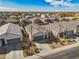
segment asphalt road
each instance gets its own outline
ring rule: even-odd
[[[79,59],[79,47],[78,47],[64,51],[54,54],[43,57],[41,56],[40,55],[41,59]]]

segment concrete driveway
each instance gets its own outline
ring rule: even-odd
[[[35,43],[38,49],[39,48],[40,49],[40,53],[41,53],[44,52],[42,53],[52,50],[49,45],[48,46],[47,40],[39,40],[39,42],[35,42]]]
[[[51,49],[48,44],[45,44],[35,43],[38,49],[39,48],[40,49],[40,53],[50,51]]]
[[[23,53],[21,45],[18,41],[17,43],[8,44],[7,47],[7,51],[5,59],[23,59]]]

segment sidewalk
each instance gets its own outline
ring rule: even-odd
[[[48,55],[54,54],[66,50],[76,47],[76,46],[79,46],[79,43],[76,43],[68,46],[64,46],[65,47],[57,48],[57,49],[51,50],[44,53],[41,53],[36,55],[33,55],[34,56],[26,57],[25,59],[41,59],[41,57],[44,57]],[[40,57],[40,56],[42,56]]]

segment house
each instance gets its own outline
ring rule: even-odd
[[[48,18],[44,20],[46,21],[45,22],[49,23],[53,23],[53,19],[49,18]]]
[[[0,26],[4,24],[2,23],[4,23],[6,19],[4,17],[0,16]]]
[[[29,35],[30,36],[30,40],[41,40],[48,39],[50,37],[48,35],[49,31],[48,30],[41,27],[40,25],[36,24],[29,24],[29,25],[25,27],[25,29]]]
[[[42,14],[41,17],[44,18],[45,18],[45,14]]]
[[[22,36],[19,25],[13,24],[14,23],[10,23],[6,24],[0,27],[0,43],[1,41],[0,46],[11,43],[18,41],[21,41],[22,40]]]
[[[29,19],[25,18],[20,18],[22,19],[18,19],[20,20],[20,24],[24,26],[28,25],[28,24],[32,23]]]
[[[33,23],[38,23],[40,21],[41,23],[40,17],[34,17],[30,19],[29,20]]]
[[[40,25],[45,23],[42,21],[43,19],[39,17],[34,17],[30,19],[27,19],[33,23],[38,24]]]
[[[9,19],[6,20],[6,23],[11,23],[18,24],[19,22],[19,21],[18,17],[14,16],[10,16]]]
[[[42,17],[39,19],[44,23],[48,23],[44,21],[48,18]]]
[[[75,18],[73,17],[63,17],[64,19],[73,20]]]
[[[79,26],[79,22],[77,21],[69,20],[71,21],[67,21],[55,22],[48,25],[42,25],[42,27],[49,28],[51,30],[49,31],[53,31],[52,32],[55,37],[60,37],[61,33],[63,36],[64,34],[67,35],[72,35],[72,34],[79,35],[78,32],[79,34],[79,30],[77,29],[79,29],[78,24]]]

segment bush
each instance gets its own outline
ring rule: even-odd
[[[66,35],[63,36],[64,39],[68,39],[68,36]]]
[[[39,49],[37,47],[35,51],[36,53],[40,53]]]

